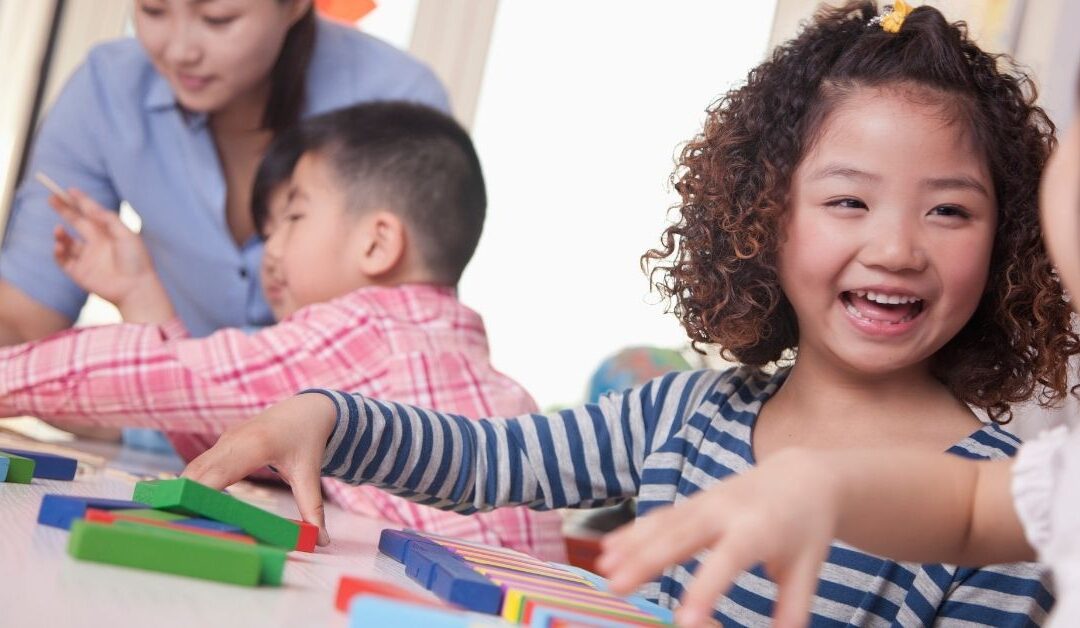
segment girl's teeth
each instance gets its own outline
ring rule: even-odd
[[[916,303],[922,299],[912,296],[888,295],[871,291],[855,290],[851,293],[858,297],[863,298],[876,303],[893,305],[911,303]]]

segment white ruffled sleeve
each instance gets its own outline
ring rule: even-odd
[[[1052,514],[1057,483],[1061,473],[1061,450],[1067,441],[1068,430],[1063,426],[1042,433],[1037,439],[1025,443],[1020,449],[1013,467],[1012,490],[1014,504],[1028,541],[1041,557],[1052,537]]]

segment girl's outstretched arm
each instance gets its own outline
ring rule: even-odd
[[[523,505],[539,509],[592,506],[616,502],[637,493],[644,458],[679,427],[686,412],[722,375],[700,372],[669,374],[625,393],[606,396],[599,403],[546,415],[534,414],[505,419],[472,419],[330,390],[310,391],[277,404],[260,415],[225,432],[216,445],[190,464],[184,475],[219,489],[266,465],[272,465],[292,487],[303,519],[322,526],[322,505],[318,479],[321,474],[355,484],[370,484],[423,504],[466,514],[502,506]]]
[[[1013,506],[1010,487],[1012,461],[974,462],[950,455],[891,449],[838,451],[792,449],[776,454],[752,471],[704,490],[676,506],[655,512],[605,537],[599,566],[616,592],[627,593],[670,565],[684,561],[703,549],[712,550],[701,564],[683,598],[679,620],[693,626],[710,616],[714,600],[726,591],[737,574],[761,562],[780,588],[774,619],[777,625],[805,625],[817,584],[819,569],[835,537],[870,552],[905,561],[973,565],[1029,560],[1034,557]]]

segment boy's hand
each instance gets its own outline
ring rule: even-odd
[[[124,226],[116,213],[107,210],[79,191],[69,190],[72,202],[71,206],[58,195],[50,196],[49,203],[78,235],[78,240],[59,225],[55,231],[54,256],[58,264],[72,280],[85,290],[96,294],[116,305],[128,322],[163,323],[175,315],[170,301],[155,271],[149,254],[140,236]]]
[[[602,544],[603,552],[597,565],[601,573],[609,577],[612,591],[626,595],[668,566],[683,562],[702,550],[711,550],[696,570],[693,580],[682,597],[682,605],[677,614],[680,625],[695,626],[708,624],[716,599],[728,590],[739,573],[761,563],[780,589],[774,611],[774,626],[800,626],[807,625],[811,600],[816,591],[820,567],[835,536],[838,507],[832,480],[813,453],[790,451],[778,453],[754,470],[702,491],[682,503],[656,511],[604,537]]]
[[[322,394],[308,393],[289,398],[271,407],[255,417],[224,432],[215,445],[190,463],[182,475],[216,489],[223,489],[264,466],[271,465],[291,487],[302,519],[320,527],[319,544],[324,545],[330,542],[325,527],[320,479],[322,463],[327,443],[335,427],[337,412],[333,402]]]

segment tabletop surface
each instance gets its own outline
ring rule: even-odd
[[[100,448],[96,452],[108,460],[103,466],[81,463],[79,476],[72,482],[33,479],[32,485],[0,483],[0,627],[17,626],[230,626],[346,626],[348,617],[334,608],[335,593],[340,575],[355,575],[385,580],[430,596],[404,575],[401,565],[377,552],[378,533],[389,524],[345,512],[328,504],[326,512],[331,544],[310,553],[290,552],[282,586],[251,588],[76,560],[65,553],[69,532],[35,523],[41,499],[47,492],[130,500],[137,474],[164,469],[175,472],[176,461]],[[297,517],[295,506],[287,490],[258,488],[235,492],[242,499],[285,516]]]

